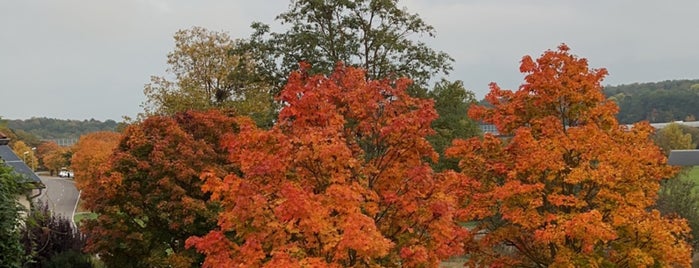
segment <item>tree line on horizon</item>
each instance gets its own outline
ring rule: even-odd
[[[604,89],[605,94],[619,105],[620,109],[619,114],[616,116],[621,123],[628,124],[646,120],[652,123],[663,123],[677,121],[696,121],[699,114],[699,79],[693,80],[671,80],[647,83],[636,83],[614,86],[606,86]]]
[[[695,121],[699,111],[699,79],[693,80],[669,80],[656,82],[636,83],[604,86],[604,93],[610,99],[615,101],[620,108],[617,118],[622,124],[631,124],[646,120],[652,123],[663,123],[677,121]],[[36,117],[28,119],[4,119],[8,130],[15,133],[24,141],[34,145],[45,139],[78,138],[82,135],[98,131],[118,131],[126,122],[118,122],[110,119],[103,121],[93,119],[83,120],[60,119],[43,117]],[[439,109],[450,109],[453,107],[435,107]],[[459,94],[473,94],[467,91]],[[434,88],[430,91],[439,90]]]

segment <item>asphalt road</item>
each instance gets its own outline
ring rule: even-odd
[[[39,198],[42,202],[47,202],[50,210],[53,211],[54,215],[60,215],[69,219],[73,216],[74,210],[78,200],[79,191],[77,189],[73,180],[56,177],[46,176],[40,176],[41,180],[46,186]]]

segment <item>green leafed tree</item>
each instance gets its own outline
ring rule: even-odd
[[[433,165],[436,170],[453,169],[458,169],[458,161],[444,156],[444,152],[454,139],[466,139],[480,135],[480,130],[477,124],[467,116],[467,112],[470,105],[476,103],[476,100],[473,92],[466,90],[461,81],[449,82],[451,81],[443,80],[434,85],[433,91],[429,91],[429,97],[433,98],[435,102],[435,108],[440,116],[436,120],[432,122],[432,127],[436,133],[428,138],[433,147],[440,155],[439,162]]]
[[[693,179],[689,177],[689,168],[686,168],[674,178],[662,181],[655,208],[659,210],[663,215],[671,217],[680,217],[686,219],[692,230],[692,238],[690,241],[696,250],[699,245],[699,197],[694,190],[698,185]],[[691,149],[696,148],[696,144],[693,140],[692,135],[686,131],[696,131],[696,129],[675,123],[672,123],[657,131],[654,138],[655,143],[667,154],[672,150]]]
[[[145,111],[144,117],[150,115],[169,115],[188,110],[231,109],[240,115],[252,116],[260,125],[268,124],[271,120],[274,113],[273,100],[269,86],[261,79],[256,78],[254,64],[246,53],[233,53],[237,46],[236,41],[232,40],[227,33],[212,31],[199,27],[178,31],[174,36],[175,48],[168,56],[168,73],[173,76],[174,80],[165,77],[155,76],[151,77],[151,83],[147,84],[144,89],[146,100],[142,105]]]
[[[432,49],[422,41],[418,41],[422,37],[434,37],[435,30],[418,16],[399,6],[397,0],[329,0],[325,1],[307,0],[292,0],[288,11],[282,13],[275,18],[288,30],[278,33],[270,32],[268,24],[256,23],[252,25],[255,32],[247,42],[248,49],[244,52],[252,52],[261,63],[256,65],[275,82],[279,91],[288,74],[297,68],[299,62],[306,62],[312,65],[311,74],[330,74],[338,62],[343,62],[347,66],[353,66],[365,69],[367,73],[366,79],[376,79],[408,77],[414,81],[414,85],[411,89],[413,95],[424,97],[426,87],[429,81],[435,74],[450,72],[453,59],[446,53]]]
[[[24,210],[17,200],[17,196],[23,192],[22,188],[17,182],[17,175],[7,166],[0,164],[0,264],[3,267],[22,267],[24,260],[24,250],[20,241],[21,236],[19,227],[20,225],[20,212]]]
[[[665,127],[657,131],[654,138],[655,143],[668,155],[671,150],[680,149],[690,149],[696,147],[696,143],[694,143],[692,139],[692,135],[683,131],[679,124],[675,123],[670,123]]]
[[[680,217],[686,219],[692,231],[692,238],[688,240],[696,250],[699,246],[699,196],[693,191],[699,185],[690,177],[686,169],[675,178],[663,181],[659,192],[655,207],[659,211],[666,217]]]

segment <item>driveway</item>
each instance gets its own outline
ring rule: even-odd
[[[39,200],[48,204],[49,209],[56,215],[60,215],[72,220],[73,215],[79,196],[79,192],[75,186],[75,182],[71,179],[66,179],[57,177],[45,176],[40,176],[41,181],[45,184],[46,188],[39,197]]]

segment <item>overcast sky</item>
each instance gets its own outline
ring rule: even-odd
[[[164,75],[166,68],[166,54],[174,48],[172,36],[178,29],[202,26],[212,30],[227,31],[234,38],[246,38],[250,33],[249,24],[255,20],[275,25],[274,17],[288,8],[288,0],[61,0],[0,0],[0,116],[6,119],[24,119],[35,117],[66,119],[120,120],[123,115],[133,117],[142,110],[139,105],[144,101],[142,89],[152,75]],[[451,80],[461,80],[480,99],[487,93],[487,84],[494,81],[506,88],[516,88],[524,78],[518,71],[519,61],[524,54],[538,57],[546,49],[554,49],[563,42],[570,46],[574,54],[588,59],[591,67],[606,67],[610,74],[603,84],[608,85],[676,79],[699,79],[699,0],[654,1],[648,0],[534,1],[504,0],[409,0],[398,2],[412,13],[417,13],[436,29],[436,38],[424,40],[437,50],[445,51],[455,59],[454,70],[447,78]]]

